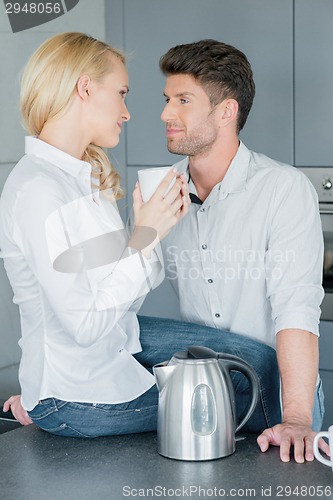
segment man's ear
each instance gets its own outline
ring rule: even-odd
[[[78,79],[77,84],[77,90],[78,94],[81,98],[81,99],[85,100],[89,97],[91,89],[91,80],[89,76],[87,75],[83,75]]]
[[[234,99],[225,99],[221,104],[221,114],[222,124],[226,125],[231,122],[237,120],[238,114],[238,108],[239,110],[238,102]]]

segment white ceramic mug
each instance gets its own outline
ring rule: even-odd
[[[326,465],[331,467],[333,471],[333,425],[331,426],[330,426],[327,432],[320,432],[315,436],[313,445],[314,449],[314,454],[317,460]],[[318,440],[323,437],[325,437],[328,439],[329,443],[331,459],[324,458],[320,452],[318,446]]]
[[[172,168],[170,165],[166,167],[147,168],[138,171],[138,175],[142,197],[144,202],[148,201],[154,193],[164,178]],[[175,178],[171,182],[165,194],[169,191],[175,182]]]

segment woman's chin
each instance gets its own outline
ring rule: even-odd
[[[119,143],[119,136],[111,139],[97,140],[93,142],[96,145],[102,148],[112,148],[116,147]]]

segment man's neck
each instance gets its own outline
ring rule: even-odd
[[[197,157],[193,156],[189,158],[189,169],[191,178],[196,188],[200,200],[205,201],[216,184],[222,181],[231,163],[237,152],[239,145],[239,140],[237,136],[234,140],[228,142],[227,146],[215,147],[206,155]]]

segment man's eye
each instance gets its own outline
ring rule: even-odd
[[[126,95],[127,95],[127,91],[123,90],[125,91],[121,91],[120,94],[123,99],[125,99]]]
[[[170,99],[169,98],[165,98],[165,102],[168,103],[169,103]]]
[[[180,98],[180,102],[183,104],[185,104],[189,102],[189,100],[187,99],[182,98],[181,100]]]

